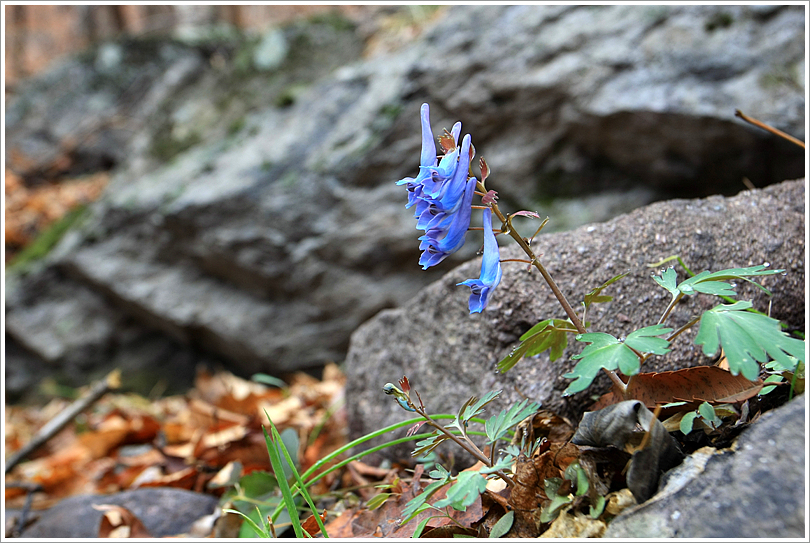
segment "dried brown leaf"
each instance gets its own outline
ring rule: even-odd
[[[602,396],[592,407],[594,411],[627,399],[640,400],[647,408],[652,409],[657,405],[681,401],[685,401],[689,404],[679,409],[691,410],[704,401],[713,404],[742,402],[758,394],[764,385],[760,379],[752,383],[740,374],[734,375],[718,366],[698,366],[672,371],[638,374],[630,381],[624,398],[614,390]],[[666,410],[666,416],[673,410]]]
[[[93,509],[103,512],[98,531],[98,537],[103,538],[148,538],[152,537],[139,518],[126,508],[121,506],[108,504],[92,504]]]

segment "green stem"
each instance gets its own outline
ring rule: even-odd
[[[419,407],[416,407],[416,412],[424,417],[427,424],[431,425],[465,450],[474,456],[488,467],[492,467],[493,463],[489,459],[472,441],[467,438],[465,430],[461,430],[463,441],[442,425],[435,421]],[[501,470],[497,470],[495,473],[510,486],[514,486],[514,482]]]
[[[700,321],[700,317],[695,317],[672,334],[668,337],[666,339],[667,342],[671,342],[681,334],[693,326]],[[646,353],[641,360],[641,364],[648,359],[654,353]]]
[[[678,295],[674,296],[667,308],[660,318],[657,324],[663,324],[679,301],[683,298],[684,294],[681,292],[679,292]]]

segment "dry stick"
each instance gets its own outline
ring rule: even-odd
[[[579,333],[582,334],[588,332],[550,275],[536,257],[528,244],[515,230],[511,224],[511,220],[506,218],[499,209],[495,202],[490,206],[500,221],[508,227],[508,233],[521,247],[530,259],[532,264],[538,269],[560,304]],[[613,383],[623,394],[627,386],[618,376],[614,371],[603,368]],[[486,191],[485,187],[478,181],[477,187],[481,190]]]
[[[120,370],[114,370],[101,381],[95,383],[83,397],[76,400],[66,409],[62,411],[42,427],[32,439],[26,445],[10,458],[5,467],[5,473],[8,473],[11,469],[45,443],[62,429],[80,413],[99,399],[109,390],[118,388],[120,384]]]
[[[16,538],[20,537],[22,532],[28,523],[28,515],[30,514],[33,497],[35,492],[43,491],[42,485],[30,483],[9,483],[5,486],[8,488],[21,488],[27,491],[26,498],[23,507],[12,528],[10,536]]]
[[[735,116],[736,116],[753,125],[770,132],[787,140],[805,149],[805,144],[796,138],[751,117],[748,117],[739,110],[735,110]]]

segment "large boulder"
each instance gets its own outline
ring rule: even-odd
[[[42,157],[39,161],[19,161],[25,179],[34,179],[50,168],[104,155],[114,174],[105,197],[38,268],[10,274],[6,334],[10,354],[6,366],[18,376],[15,395],[33,381],[23,371],[33,356],[43,368],[85,368],[63,372],[75,385],[86,381],[84,370],[103,372],[120,350],[149,367],[160,356],[154,348],[142,354],[133,338],[153,336],[180,365],[162,365],[166,378],[185,372],[189,363],[207,359],[221,360],[240,373],[289,371],[344,359],[352,330],[382,309],[401,306],[452,265],[473,256],[472,243],[438,270],[420,271],[414,223],[397,179],[414,174],[419,152],[418,104],[429,101],[436,131],[460,118],[495,172],[493,180],[507,205],[553,211],[555,229],[603,220],[658,198],[737,192],[743,176],[760,186],[803,174],[803,153],[733,117],[734,107],[803,138],[804,11],[799,6],[609,6],[458,6],[443,10],[415,41],[391,53],[360,60],[361,41],[350,26],[327,22],[291,28],[243,49],[218,40],[196,44],[150,43],[140,56],[132,42],[111,44],[76,60],[20,92],[7,117],[9,156]],[[86,78],[60,97],[51,82],[62,78]],[[100,116],[89,136],[76,124],[76,114]],[[133,54],[146,75],[125,67]],[[268,69],[268,44],[278,46]],[[68,136],[72,146],[56,144]],[[45,91],[45,106],[35,99]],[[82,333],[70,332],[81,321]]]
[[[455,413],[469,396],[481,397],[491,390],[503,390],[488,412],[494,413],[526,397],[577,422],[595,396],[609,391],[610,381],[601,373],[587,390],[566,398],[562,394],[571,381],[563,377],[578,362],[571,359],[584,345],[571,339],[560,360],[550,363],[549,352],[525,359],[504,374],[496,372],[496,364],[518,344],[518,338],[541,319],[567,317],[538,272],[528,273],[526,263],[503,263],[503,277],[484,312],[471,315],[468,310],[469,289],[456,284],[480,273],[479,258],[452,270],[414,296],[406,306],[382,312],[353,333],[346,364],[351,436],[358,437],[402,420],[408,415],[382,391],[383,385],[407,375],[431,413]],[[652,204],[602,224],[587,225],[569,232],[539,235],[532,246],[569,301],[576,309],[586,293],[618,274],[630,273],[603,292],[614,297],[610,302],[592,305],[587,314],[591,329],[621,337],[638,328],[655,324],[669,303],[671,295],[650,278],[665,267],[650,269],[648,265],[677,254],[693,272],[768,264],[786,273],[762,277],[760,282],[772,291],[772,298],[745,281],[737,285],[738,299],[753,301],[754,307],[786,323],[791,330],[805,330],[804,180],[781,183],[762,190],[746,191],[732,198],[718,196],[695,200],[673,200]],[[672,352],[646,361],[641,371],[662,371],[712,363],[692,341],[697,331],[694,326],[672,343]],[[665,324],[676,328],[723,300],[703,294],[685,298]],[[513,243],[503,243],[501,259],[526,257]],[[408,446],[385,453],[392,457],[402,457]],[[679,282],[687,277],[677,265]]]
[[[702,449],[686,460],[682,466],[673,470],[663,488],[649,501],[625,511],[610,522],[604,537],[617,539],[638,538],[780,538],[803,538],[807,536],[805,520],[806,486],[805,433],[806,399],[802,396],[777,409],[766,413],[741,435],[731,449],[719,450],[714,454]]]

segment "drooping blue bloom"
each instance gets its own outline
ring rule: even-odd
[[[469,313],[480,312],[486,307],[490,295],[500,282],[502,274],[500,263],[499,247],[492,229],[491,218],[491,210],[487,208],[483,211],[484,245],[480,277],[476,279],[468,279],[458,284],[469,286],[471,290],[469,301]]]
[[[420,248],[423,252],[419,262],[424,270],[440,262],[463,246],[470,223],[472,201],[474,194],[477,180],[473,177],[467,179],[469,169],[471,138],[469,134],[464,137],[460,151],[460,157],[456,174],[457,179],[464,179],[463,183],[458,183],[454,185],[455,190],[461,193],[452,195],[458,199],[458,204],[453,203],[455,210],[434,226],[428,229],[425,235],[420,237]]]
[[[425,235],[419,237],[422,253],[419,263],[425,269],[440,262],[463,246],[470,221],[472,201],[477,180],[469,175],[469,166],[474,153],[470,135],[466,135],[460,145],[461,122],[455,123],[450,133],[441,137],[442,148],[445,154],[439,162],[436,153],[436,146],[430,126],[428,103],[421,106],[422,149],[419,173],[416,178],[407,177],[399,181],[397,185],[405,185],[410,194],[406,209],[415,206],[416,228],[425,231]]]

